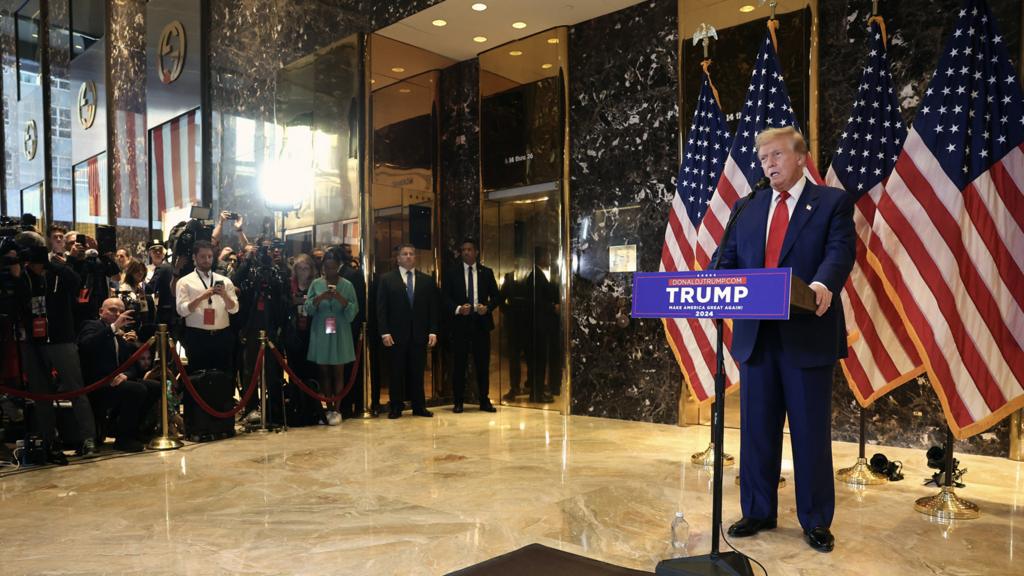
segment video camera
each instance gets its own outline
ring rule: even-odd
[[[7,216],[0,216],[0,238],[13,238],[21,232],[32,228],[26,226],[21,219]]]
[[[116,292],[117,297],[122,301],[126,311],[132,311],[132,320],[123,326],[123,330],[128,331],[135,330],[138,326],[142,317],[142,303],[138,300],[133,292],[129,290],[120,290]]]

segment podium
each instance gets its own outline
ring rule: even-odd
[[[724,345],[723,340],[725,319],[756,320],[786,320],[793,316],[814,314],[817,307],[815,294],[804,280],[794,275],[789,267],[768,269],[716,270],[683,272],[635,273],[633,289],[633,316],[643,318],[670,318],[711,319],[716,323],[716,347],[715,398],[722,399],[725,393]],[[718,400],[715,404],[712,431],[712,441],[714,448],[711,553],[704,555],[665,560],[657,565],[656,574],[663,576],[753,576],[753,570],[747,557],[735,551],[720,552],[720,537],[722,521],[722,503],[724,432],[724,401]]]

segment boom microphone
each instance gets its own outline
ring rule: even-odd
[[[764,176],[755,183],[753,190],[757,190],[764,189],[768,188],[770,184],[770,179],[766,176]]]

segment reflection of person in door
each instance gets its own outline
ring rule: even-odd
[[[530,402],[553,403],[552,392],[557,385],[553,382],[549,382],[549,386],[545,386],[549,370],[549,362],[557,363],[560,359],[552,357],[553,345],[557,345],[559,302],[557,285],[551,282],[545,270],[550,267],[550,257],[548,247],[535,247],[535,263],[533,269],[525,280],[525,288],[527,292],[527,300],[531,309],[532,331],[532,346],[528,353],[528,380],[530,384]]]
[[[528,351],[530,320],[528,296],[525,290],[525,283],[516,279],[516,271],[512,270],[505,274],[501,288],[502,325],[507,340],[508,368],[510,389],[503,397],[506,402],[513,402],[523,393],[521,385],[521,364],[524,358],[529,361]]]

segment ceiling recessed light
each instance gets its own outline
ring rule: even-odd
[[[513,29],[523,29],[527,27],[526,23],[521,21],[517,21],[512,24]]]
[[[560,40],[556,37],[552,37],[552,38],[547,39],[547,43],[550,44],[559,44]]]
[[[549,69],[553,67],[554,66],[550,63],[545,63],[541,65],[542,70],[543,69]]]
[[[741,7],[740,6],[739,11],[743,13],[747,13],[751,12],[755,10],[755,7],[752,5],[745,5]]]
[[[398,91],[401,93],[406,94],[410,93],[411,91],[411,89],[407,88],[400,88]]]
[[[371,84],[375,84],[376,82],[376,80],[375,79],[371,79]]]
[[[509,52],[510,57],[511,56],[520,56],[524,53],[522,51],[518,50],[513,50]]]
[[[401,67],[393,67],[392,66],[391,71],[397,73],[401,73],[405,72],[405,68]]]
[[[486,4],[482,3],[475,3],[470,7],[475,11],[481,12],[484,11],[489,7]]]
[[[473,41],[477,43],[482,43],[487,42],[487,38],[483,36],[474,36]]]
[[[443,27],[447,25],[447,21],[442,19],[436,19],[432,21],[432,24],[437,27]]]

